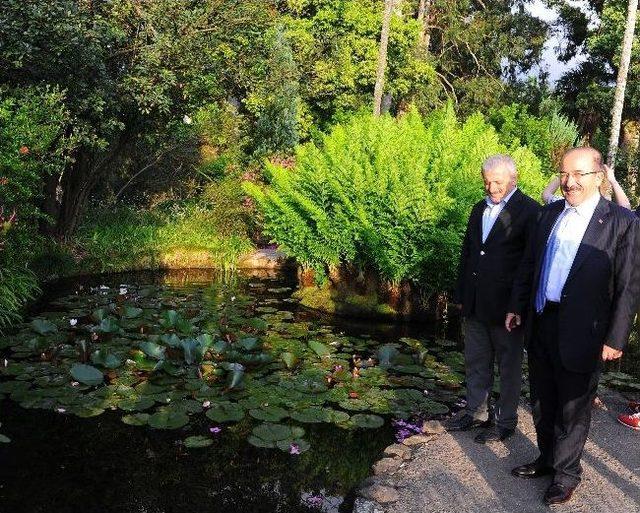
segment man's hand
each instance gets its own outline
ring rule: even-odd
[[[517,327],[521,325],[521,316],[517,314],[513,313],[508,313],[505,320],[505,328],[510,332]]]
[[[619,350],[613,348],[607,345],[603,345],[602,355],[602,359],[603,361],[614,360],[619,358],[622,356],[623,352]]]
[[[610,167],[611,166],[603,165],[607,180],[612,183],[616,182],[616,179],[614,171],[615,170]]]

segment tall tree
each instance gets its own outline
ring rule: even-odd
[[[610,167],[614,166],[618,147],[627,79],[631,57],[631,53],[638,10],[638,0],[629,0],[627,13],[627,17],[621,51],[620,64],[618,71],[614,100],[611,117],[612,119],[607,160]]]
[[[71,123],[65,128],[78,142],[68,166],[60,173],[51,173],[43,187],[50,197],[45,202],[50,218],[55,220],[54,233],[64,238],[73,233],[96,187],[135,159],[127,158],[143,140],[154,150],[158,140],[168,140],[173,127],[184,115],[206,104],[229,98],[246,99],[264,75],[264,35],[273,24],[274,2],[262,0],[210,0],[203,4],[189,0],[114,0],[110,1],[62,0],[5,0],[0,15],[0,85],[16,90],[34,85],[48,85],[67,92],[63,101],[71,114]]]
[[[374,90],[374,105],[373,112],[375,116],[379,116],[381,111],[382,98],[384,87],[384,79],[387,62],[387,51],[391,21],[395,0],[385,0],[385,7],[383,15],[382,26],[377,65],[376,80]]]

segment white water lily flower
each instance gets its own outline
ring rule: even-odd
[[[8,365],[8,361],[5,357],[3,364],[4,362],[4,367],[7,367]]]
[[[128,292],[127,288],[121,287],[119,290],[119,294],[122,295],[128,294],[126,293]]]
[[[236,297],[234,296],[232,296],[231,299],[232,302],[235,301]]]
[[[70,319],[69,322],[70,326],[76,326],[78,322],[78,320],[74,318]]]
[[[100,285],[99,288],[99,290],[109,290],[109,287],[105,285]]]
[[[80,383],[76,381],[75,381],[71,383],[71,386],[75,387],[79,386]]]
[[[212,403],[208,400],[207,400],[203,402],[202,406],[205,408],[209,408],[211,404]]]
[[[192,118],[185,114],[183,117],[183,123],[188,125],[192,123]]]
[[[59,413],[65,413],[66,411],[66,409],[64,408],[58,407],[60,408],[56,408],[55,411]]]

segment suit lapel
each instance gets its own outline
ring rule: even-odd
[[[597,246],[597,243],[604,228],[607,223],[610,212],[610,208],[607,200],[601,198],[592,216],[579,247],[566,281],[568,282],[572,278],[588,256]]]
[[[524,194],[517,188],[513,195],[506,204],[498,216],[489,233],[485,242],[485,244],[489,244],[497,235],[498,233],[503,232],[511,225],[512,221],[523,207],[523,202]]]
[[[486,204],[485,199],[475,205],[471,215],[472,217],[472,225],[475,227],[473,231],[474,244],[478,247],[482,245],[482,232],[483,214]]]

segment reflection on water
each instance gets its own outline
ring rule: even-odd
[[[312,449],[298,456],[277,450],[256,448],[245,442],[253,423],[248,418],[231,428],[225,425],[209,448],[188,450],[180,441],[194,430],[207,431],[207,420],[203,415],[198,424],[175,431],[161,431],[125,425],[116,411],[107,411],[98,417],[82,418],[41,409],[25,409],[6,399],[0,406],[1,431],[13,440],[0,448],[0,512],[15,513],[64,512],[139,513],[240,512],[297,512],[318,511],[345,512],[351,510],[353,488],[368,475],[372,463],[379,458],[383,448],[393,441],[393,433],[388,421],[383,428],[368,430],[344,430],[332,424],[310,424],[305,426]],[[55,309],[55,299],[89,287],[154,284],[169,286],[182,295],[220,285],[238,287],[257,299],[258,303],[292,311],[297,322],[307,321],[362,340],[373,338],[381,342],[394,341],[401,337],[434,337],[435,326],[350,322],[299,309],[295,303],[288,302],[284,287],[295,287],[295,276],[270,272],[239,275],[202,270],[162,273],[140,273],[67,280],[50,289],[36,309],[43,311]]]

